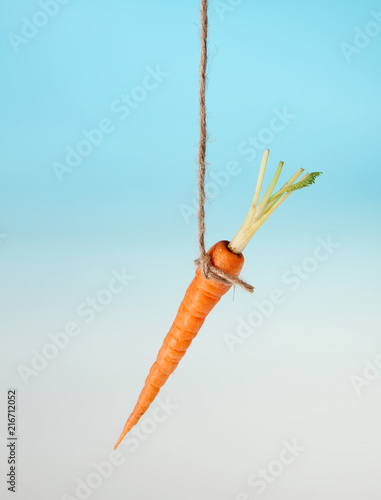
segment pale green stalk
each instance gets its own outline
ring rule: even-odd
[[[263,181],[265,171],[268,158],[269,154],[269,149],[266,149],[263,155],[262,161],[260,169],[257,183],[256,187],[252,204],[253,209],[257,206]]]
[[[265,194],[262,199],[261,203],[258,207],[258,214],[261,212],[267,203],[271,196],[278,180],[284,164],[284,162],[279,162],[279,164],[275,174]]]
[[[263,157],[253,201],[251,205],[248,213],[242,225],[234,237],[229,244],[228,247],[233,253],[240,254],[246,246],[255,233],[270,216],[293,191],[303,188],[314,183],[316,178],[322,172],[315,172],[304,175],[297,183],[296,181],[304,170],[301,168],[288,180],[280,190],[273,195],[272,194],[280,175],[284,162],[280,162],[273,178],[260,204],[258,204],[269,152],[269,150],[265,150]]]

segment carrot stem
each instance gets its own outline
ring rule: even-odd
[[[252,204],[244,221],[240,228],[228,246],[229,250],[237,254],[241,254],[253,236],[256,232],[283,201],[294,191],[302,188],[314,183],[316,178],[322,172],[315,172],[304,175],[297,183],[296,181],[305,169],[300,169],[285,183],[281,189],[274,194],[272,194],[280,176],[284,163],[280,162],[273,178],[260,203],[258,203],[269,152],[267,148],[264,153],[260,169],[256,188]]]
[[[266,206],[272,194],[278,180],[284,164],[284,162],[279,162],[279,164],[276,172],[259,206],[258,205],[257,214],[256,213],[258,219],[259,218],[259,214],[261,214]]]
[[[255,192],[252,204],[252,207],[255,208],[258,203],[261,189],[263,181],[265,171],[268,158],[269,154],[269,149],[266,149],[263,155],[262,161],[258,178]]]

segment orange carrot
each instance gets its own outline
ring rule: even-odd
[[[168,333],[165,338],[156,360],[150,371],[133,412],[127,421],[120,437],[116,444],[114,450],[129,431],[146,411],[168,378],[176,368],[192,341],[199,331],[209,313],[225,293],[230,289],[230,285],[226,285],[211,279],[205,279],[198,267],[195,276],[186,292],[175,319]],[[227,247],[229,241],[221,241],[211,247],[208,253],[213,265],[234,276],[238,276],[244,264],[244,258],[242,254],[234,254]]]
[[[192,341],[199,331],[209,313],[231,286],[217,281],[212,278],[204,278],[199,268],[197,268],[195,277],[189,287],[180,306],[176,317],[166,337],[156,359],[149,373],[134,409],[127,421],[114,449],[118,446],[126,435],[147,410],[166,381],[176,368]],[[312,184],[320,173],[316,172],[305,175],[300,181],[295,182],[304,170],[300,168],[286,183],[279,191],[272,195],[284,163],[280,163],[271,183],[260,203],[259,198],[269,152],[267,149],[263,157],[253,201],[246,217],[241,227],[231,242],[221,241],[211,247],[208,253],[211,259],[211,264],[216,267],[233,276],[238,277],[244,263],[242,252],[254,234],[282,202],[294,191]]]

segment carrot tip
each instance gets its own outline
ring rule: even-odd
[[[123,438],[122,436],[121,436],[116,443],[114,447],[114,450],[116,450]]]

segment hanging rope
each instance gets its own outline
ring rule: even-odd
[[[198,189],[199,193],[198,216],[198,240],[200,253],[200,257],[194,263],[199,267],[204,278],[210,278],[227,285],[237,285],[249,292],[253,292],[254,288],[244,281],[237,277],[231,275],[212,265],[210,257],[206,251],[205,246],[205,202],[206,198],[205,191],[205,181],[206,165],[205,158],[206,154],[207,132],[206,121],[205,98],[207,58],[208,8],[208,0],[201,0],[201,7],[200,11],[201,17],[201,51],[199,75],[199,123],[200,129],[198,155]]]

